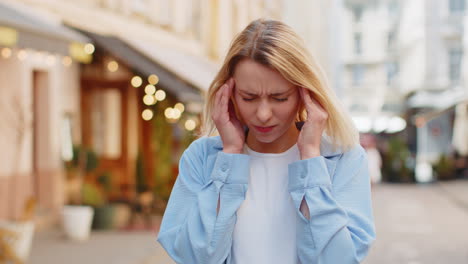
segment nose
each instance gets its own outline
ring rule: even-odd
[[[272,109],[271,105],[267,102],[263,102],[259,104],[256,112],[257,118],[261,123],[266,124],[272,116]]]

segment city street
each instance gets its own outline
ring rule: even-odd
[[[441,183],[430,185],[380,185],[375,187],[373,191],[374,210],[377,232],[377,240],[364,264],[464,264],[468,263],[468,181]]]
[[[468,180],[450,182],[425,185],[409,185],[389,184],[377,185],[373,187],[373,196],[377,234],[377,240],[364,264],[468,264]],[[57,233],[38,234],[34,242],[30,264],[89,263],[147,264],[157,263],[173,264],[160,245],[155,242],[155,232],[99,232],[93,234],[91,240],[85,243],[72,243],[62,239]]]

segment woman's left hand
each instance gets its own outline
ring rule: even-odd
[[[315,157],[320,156],[320,144],[323,132],[326,126],[328,117],[328,113],[324,110],[322,106],[312,98],[308,89],[301,87],[299,89],[305,108],[307,112],[307,120],[305,121],[299,134],[298,140],[297,144],[301,155],[301,159],[307,159]]]

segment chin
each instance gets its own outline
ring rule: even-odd
[[[277,135],[263,135],[255,133],[254,132],[254,136],[257,141],[263,143],[272,143],[278,139],[280,137]]]

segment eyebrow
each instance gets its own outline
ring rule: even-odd
[[[290,90],[283,92],[277,93],[273,93],[269,95],[273,96],[279,96],[287,94],[293,90],[294,89],[290,89]],[[239,90],[239,91],[247,95],[252,96],[257,96],[257,94],[252,93],[244,91],[240,89]]]

